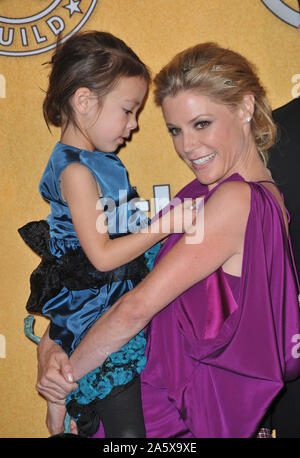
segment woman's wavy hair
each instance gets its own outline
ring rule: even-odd
[[[70,102],[70,97],[81,87],[85,87],[98,96],[99,100],[110,92],[116,85],[121,77],[127,77],[140,76],[150,83],[150,75],[146,66],[125,42],[107,32],[89,31],[75,34],[63,43],[58,44],[50,62],[48,62],[52,67],[49,77],[49,84],[43,104],[43,115],[49,129],[49,123],[60,128],[66,119],[66,125],[72,121],[78,128]]]
[[[180,90],[194,90],[208,96],[217,103],[221,103],[233,108],[239,106],[245,94],[252,94],[255,99],[255,109],[251,124],[252,131],[258,150],[262,152],[266,161],[267,151],[274,143],[276,139],[276,126],[272,118],[272,110],[267,100],[265,90],[261,84],[253,66],[246,58],[235,52],[221,47],[214,43],[203,43],[190,48],[176,55],[157,75],[154,79],[155,86],[154,95],[156,104],[161,106],[165,96],[175,96]]]

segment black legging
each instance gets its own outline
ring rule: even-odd
[[[142,409],[141,392],[140,379],[138,376],[126,389],[115,395],[113,395],[113,390],[110,397],[98,401],[95,407],[103,423],[106,438],[142,438],[146,436],[143,414]]]
[[[103,399],[96,399],[87,405],[78,404],[76,400],[71,400],[67,405],[67,409],[70,416],[78,417],[77,424],[78,435],[74,435],[69,433],[63,433],[51,437],[59,438],[66,437],[90,437],[94,435],[99,428],[99,422],[102,421],[106,438],[144,438],[146,435],[142,407],[140,377],[137,377],[126,385],[113,388],[109,395]],[[78,416],[78,410],[79,409],[80,415]]]

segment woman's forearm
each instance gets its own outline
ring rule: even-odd
[[[73,370],[74,379],[77,380],[90,371],[101,365],[110,354],[116,352],[141,330],[143,329],[150,320],[151,316],[147,318],[138,312],[139,307],[135,307],[136,295],[129,292],[121,298],[101,317],[93,325],[72,354],[70,360]]]

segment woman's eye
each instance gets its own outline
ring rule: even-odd
[[[132,114],[132,111],[127,109],[124,109],[126,115],[127,114]]]
[[[195,125],[196,128],[198,129],[202,129],[208,127],[211,123],[211,121],[207,121],[206,120],[202,121],[198,121]]]
[[[175,127],[169,127],[168,129],[169,133],[173,136],[177,136],[180,132],[180,129]]]

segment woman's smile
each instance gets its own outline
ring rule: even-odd
[[[205,166],[214,159],[217,153],[215,152],[211,153],[211,154],[200,157],[197,159],[190,160],[192,165],[192,167],[197,169],[202,168]]]

